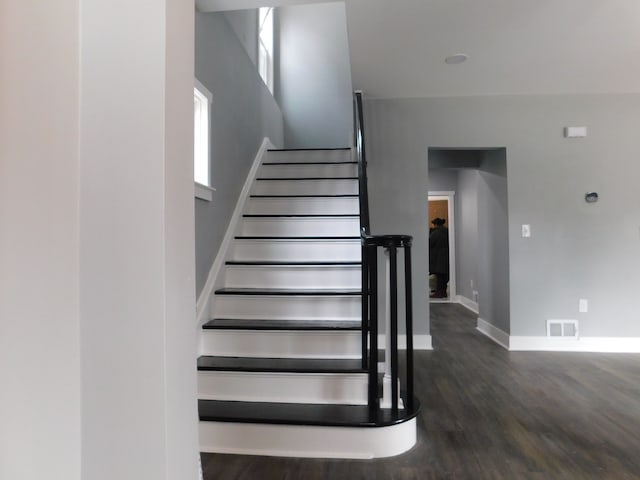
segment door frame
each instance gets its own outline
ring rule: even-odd
[[[430,301],[449,303],[455,302],[457,297],[456,288],[456,265],[455,261],[456,257],[455,252],[455,212],[454,203],[455,191],[428,191],[428,201],[433,200],[448,200],[448,217],[449,221],[447,226],[449,239],[449,295],[447,299],[430,299]],[[427,229],[429,229],[429,225],[427,225]]]

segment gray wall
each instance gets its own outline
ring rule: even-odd
[[[249,9],[245,10],[227,11],[222,13],[247,53],[247,54],[256,67],[258,63],[258,9]]]
[[[508,206],[506,160],[505,149],[484,152],[484,157],[477,172],[477,230],[478,234],[477,267],[478,279],[474,287],[479,293],[479,317],[506,332],[510,333],[509,310],[509,259],[508,228]]]
[[[196,13],[195,34],[195,76],[213,93],[212,116],[212,150],[211,170],[212,184],[216,189],[212,203],[196,199],[195,211],[196,229],[196,293],[200,293],[206,281],[208,273],[218,251],[239,195],[251,165],[264,137],[269,137],[278,148],[283,145],[283,125],[282,114],[277,104],[259,76],[257,69],[223,14],[208,14]]]
[[[279,47],[279,69],[276,76],[276,95],[285,117],[285,140],[287,148],[350,147],[352,131],[352,88],[344,2],[278,8],[280,30]]]
[[[399,231],[415,235],[415,282],[425,282],[427,269],[426,243],[425,222],[427,151],[429,147],[459,147],[480,148],[502,146],[506,148],[508,166],[510,331],[511,335],[545,335],[545,321],[549,318],[578,318],[583,336],[640,336],[634,299],[640,286],[640,199],[637,194],[637,180],[640,176],[640,144],[637,140],[637,127],[640,123],[640,94],[624,95],[514,96],[368,100],[365,107],[369,162],[372,223],[373,231]],[[428,305],[422,294],[427,287],[416,287],[416,317],[428,329]],[[583,139],[564,139],[563,126],[587,125],[590,135]],[[588,191],[599,191],[600,202],[586,205],[583,194]],[[578,314],[578,298],[589,298],[590,312]],[[521,238],[521,224],[531,224],[532,238]]]
[[[458,172],[458,185],[455,198],[456,256],[456,293],[474,301],[474,292],[478,286],[478,173],[477,169],[465,169]]]
[[[457,191],[458,178],[457,171],[453,169],[449,169],[439,168],[435,169],[429,168],[429,191]],[[431,161],[431,154],[428,159]]]

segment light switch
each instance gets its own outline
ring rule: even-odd
[[[523,224],[522,227],[522,236],[523,238],[527,238],[531,236],[531,232],[530,225],[528,224]]]

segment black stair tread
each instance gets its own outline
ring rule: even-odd
[[[360,196],[357,194],[308,194],[288,195],[284,194],[280,195],[250,195],[250,198],[357,198]]]
[[[349,331],[361,329],[361,322],[349,320],[296,320],[274,319],[238,319],[216,318],[206,322],[203,326],[204,329],[237,330],[285,330],[289,331],[293,330],[298,331]]]
[[[237,295],[263,295],[267,296],[271,295],[280,296],[342,296],[346,295],[351,296],[356,296],[361,295],[361,289],[355,289],[296,289],[262,288],[222,288],[215,291],[216,294]]]
[[[322,426],[367,427],[378,427],[394,425],[407,421],[415,417],[419,410],[418,400],[414,400],[415,406],[412,412],[400,409],[394,413],[391,409],[382,409],[372,412],[367,405],[306,404],[204,400],[198,400],[199,417],[201,421],[214,421],[248,423],[303,425]]]
[[[267,218],[294,217],[309,218],[358,218],[360,214],[304,214],[291,213],[287,214],[244,214],[243,217],[248,218]]]
[[[359,236],[235,236],[235,239],[254,240],[359,240],[362,238]]]
[[[360,261],[244,261],[232,260],[226,262],[226,265],[236,265],[259,266],[358,266],[362,264]]]
[[[261,181],[271,181],[278,180],[276,181],[291,180],[293,181],[308,180],[358,180],[358,176],[348,176],[346,177],[275,177],[271,178],[265,177],[256,178],[256,180]]]
[[[279,161],[277,162],[263,162],[262,165],[265,166],[274,165],[278,166],[285,165],[334,165],[355,164],[359,163],[356,161],[314,161],[310,162],[300,161],[293,161],[289,162],[285,161]]]
[[[362,361],[358,359],[329,359],[307,358],[280,358],[246,357],[206,356],[200,356],[197,361],[198,371],[228,371],[251,372],[326,373],[363,373],[367,371],[362,368]]]

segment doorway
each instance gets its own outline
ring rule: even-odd
[[[428,195],[428,225],[430,238],[435,228],[442,228],[446,230],[447,246],[446,251],[440,248],[436,253],[433,248],[430,251],[430,265],[446,263],[441,260],[433,256],[446,255],[446,262],[448,265],[448,270],[444,288],[439,286],[436,272],[430,271],[429,280],[430,302],[452,302],[456,297],[455,237],[455,226],[454,191],[430,191]],[[437,231],[434,236],[438,235]],[[439,270],[439,274],[443,273]]]
[[[508,334],[510,329],[509,245],[507,151],[504,147],[490,148],[429,148],[427,188],[429,193],[429,200],[443,200],[447,197],[448,228],[451,232],[450,247],[450,278],[446,299],[432,299],[431,302],[450,302],[459,303],[478,314],[478,325],[490,325],[492,329],[498,329]],[[445,203],[433,205],[433,215],[441,217]],[[432,221],[431,211],[428,222]],[[455,191],[455,206],[453,201]]]

